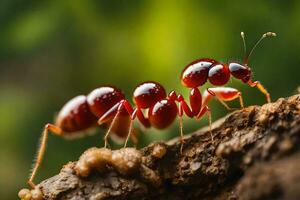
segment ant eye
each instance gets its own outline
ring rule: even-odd
[[[234,77],[243,81],[244,82],[248,82],[250,80],[251,76],[251,72],[249,68],[238,63],[230,63],[229,65],[229,69],[231,73]]]

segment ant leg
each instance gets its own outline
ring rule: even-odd
[[[130,137],[132,138],[133,120],[131,119],[128,133],[125,141],[123,149],[124,148],[126,148],[128,141]]]
[[[244,102],[241,92],[239,92],[239,100],[240,106],[243,110],[244,106]]]
[[[208,87],[207,91],[209,94],[215,97],[216,97],[217,100],[229,111],[231,111],[235,109],[233,108],[232,108],[229,106],[220,98],[210,89]]]
[[[133,144],[136,148],[138,143],[138,138],[135,130],[133,125],[134,119],[131,119],[128,132],[123,148],[126,148],[127,146],[127,142],[128,144],[129,138],[130,138],[133,143]]]
[[[137,108],[133,109],[129,102],[127,100],[123,100],[116,104],[110,109],[98,120],[98,124],[100,125],[107,121],[116,110],[120,108],[118,107],[124,107],[128,113],[131,117],[131,119],[135,119],[136,116],[142,124],[147,128],[150,127],[150,123],[148,119],[144,117],[143,113],[140,108]]]
[[[269,103],[271,102],[271,98],[269,93],[265,87],[258,81],[253,82],[250,80],[247,82],[250,87],[257,87],[260,91],[261,92],[265,95],[267,102]]]
[[[135,145],[136,146],[138,142],[138,139],[134,133],[133,121],[134,121],[136,117],[137,117],[139,121],[143,124],[144,127],[149,128],[151,126],[148,118],[145,118],[145,117],[141,109],[140,108],[136,108],[132,111],[130,111],[131,109],[132,108],[128,109],[127,108],[131,107],[131,106],[127,100],[125,100],[124,103],[126,109],[131,116],[131,121],[129,129],[129,132],[126,139],[124,147],[126,147],[127,143],[130,137],[131,139]]]
[[[195,110],[191,110],[188,105],[184,99],[182,95],[178,95],[178,96],[177,100],[179,101],[178,112],[179,117],[180,135],[181,145],[180,152],[182,153],[184,141],[183,138],[184,134],[183,133],[183,121],[182,117],[184,112],[188,117],[193,118],[194,116]],[[201,106],[201,102],[200,100],[200,104]]]
[[[132,109],[129,103],[130,108],[126,105],[124,105],[124,100],[123,100],[117,103],[105,113],[102,115],[98,121],[99,126],[100,125],[106,122],[110,119],[111,119],[111,116],[115,113],[108,129],[104,137],[104,143],[105,141],[104,147],[105,149],[108,145],[108,137],[113,127],[120,112],[123,107],[124,106],[129,114],[130,116],[132,113]],[[132,119],[131,120],[132,122]]]
[[[133,127],[131,134],[131,138],[130,136],[132,142],[133,142],[134,147],[137,148],[138,142],[138,136],[136,131]]]
[[[140,122],[142,123],[145,128],[149,128],[151,125],[149,119],[145,117],[141,109],[139,108],[135,108],[132,114],[132,119],[135,119],[137,117]]]
[[[28,184],[33,188],[35,188],[35,185],[33,181],[37,172],[38,169],[42,162],[46,148],[46,146],[48,138],[48,134],[49,130],[54,134],[58,136],[62,135],[62,129],[52,124],[47,123],[45,126],[41,137],[40,144],[39,148],[37,152],[37,158],[34,165],[32,172],[28,181]]]
[[[180,151],[182,153],[184,141],[183,138],[184,134],[183,133],[183,121],[182,117],[184,112],[188,117],[193,118],[199,112],[200,112],[201,107],[201,103],[202,97],[200,91],[196,88],[195,88],[191,90],[190,95],[190,101],[192,109],[190,109],[190,108],[182,95],[178,95],[177,98],[175,97],[176,95],[175,91],[173,91],[169,94],[168,98],[175,101],[176,100],[179,102],[178,110],[180,131],[181,146]]]
[[[194,88],[192,89],[191,89],[189,97],[191,109],[192,109],[194,116],[198,114],[200,112],[202,105],[202,96],[198,88]]]
[[[112,121],[104,137],[104,148],[107,148],[108,144],[109,146],[108,141],[108,137],[114,125],[119,114],[121,109],[118,109],[122,106],[121,105],[119,102],[117,112],[114,116]],[[101,124],[102,121],[101,120],[103,116],[99,119],[98,123]],[[113,109],[115,107],[114,105]],[[108,111],[109,112],[111,109]]]
[[[239,100],[241,108],[244,108],[244,105],[242,96],[241,92],[240,92],[236,89],[228,87],[218,87],[216,88],[209,88],[204,92],[203,96],[203,104],[204,106],[207,105],[210,100],[214,97],[218,98],[217,99],[226,109],[230,111],[235,109],[228,106],[225,102],[226,101],[231,101],[237,98],[239,98]]]
[[[182,95],[178,95],[178,99],[177,100],[179,103],[179,108],[181,108],[188,117],[192,118],[194,117],[194,113],[193,110],[190,109],[188,105],[184,99]]]
[[[120,102],[116,103],[115,105],[102,115],[98,121],[98,125],[101,125],[111,119],[112,115],[116,112],[117,112],[118,109],[120,105]]]
[[[182,116],[179,117],[180,129],[180,138],[181,142],[180,153],[182,154],[184,142],[183,135],[184,137],[183,130],[183,121]]]
[[[208,106],[204,106],[197,116],[196,115],[196,119],[202,118],[201,117],[206,113],[208,114],[209,124],[209,130],[211,138],[212,144],[214,141],[212,130],[212,120],[211,111],[209,107]]]
[[[134,130],[133,123],[136,117],[137,117],[142,124],[147,128],[148,127],[150,127],[150,123],[148,119],[144,117],[143,113],[140,108],[137,108],[133,109],[129,102],[127,100],[123,100],[121,103],[121,106],[125,106],[124,107],[130,116],[131,118],[130,126],[129,127],[129,131],[127,137],[125,141],[124,148],[126,147],[129,139],[130,138],[132,139],[133,143],[137,144],[137,138],[135,134],[134,135]]]
[[[179,118],[180,135],[180,140],[181,144],[180,148],[180,152],[182,155],[184,141],[183,138],[184,134],[183,133],[183,118],[182,120],[183,113],[183,109],[182,102],[179,102],[178,114]]]
[[[181,108],[188,117],[192,118],[200,111],[201,107],[201,103],[202,97],[200,91],[196,88],[195,88],[191,90],[190,99],[191,108],[189,108],[189,107],[183,96],[181,94],[177,96],[176,92],[175,91],[171,91],[168,96],[168,99],[179,102],[179,107],[181,107]]]

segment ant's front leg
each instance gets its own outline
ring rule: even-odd
[[[246,83],[251,87],[257,87],[260,91],[261,92],[265,95],[267,102],[268,103],[272,102],[271,101],[271,98],[269,93],[265,87],[258,81],[253,82],[250,80]]]
[[[33,168],[32,172],[28,181],[28,184],[33,188],[35,188],[35,185],[33,181],[39,167],[42,162],[46,148],[47,143],[48,139],[48,134],[49,130],[55,135],[60,136],[64,133],[63,132],[60,127],[56,126],[52,124],[49,123],[45,125],[41,138],[36,160]]]
[[[209,125],[211,137],[211,138],[213,142],[213,137],[211,123],[212,125],[211,115],[211,111],[207,105],[214,97],[218,98],[216,99],[229,110],[234,110],[228,106],[225,102],[227,101],[231,101],[237,98],[239,98],[240,105],[243,109],[244,107],[244,105],[242,96],[241,92],[240,92],[236,89],[228,87],[217,87],[215,88],[209,88],[204,92],[203,97],[202,105],[203,107],[201,111],[199,113],[196,118],[198,119],[202,117],[206,112],[208,113],[209,121]]]
[[[204,92],[203,97],[203,103],[202,101],[203,106],[204,106],[208,105],[209,101],[214,97],[216,97],[219,102],[226,107],[228,111],[234,110],[234,109],[229,107],[225,102],[227,101],[231,101],[237,98],[239,98],[239,100],[241,108],[244,108],[244,105],[242,95],[237,89],[228,87],[218,87],[214,88],[209,88]]]

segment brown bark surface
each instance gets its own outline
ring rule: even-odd
[[[180,144],[178,138],[166,143],[154,143],[140,150],[142,154],[142,162],[137,172],[130,176],[123,176],[119,174],[112,168],[106,173],[93,172],[86,178],[77,177],[74,170],[75,162],[71,162],[64,166],[59,174],[42,182],[38,186],[42,191],[45,199],[182,199],[293,199],[300,199],[300,95],[295,95],[284,99],[282,98],[273,103],[266,104],[262,106],[252,106],[234,112],[226,117],[219,120],[213,124],[214,142],[212,142],[207,128],[200,130],[185,137],[183,151],[180,155]],[[155,154],[157,150],[166,147],[166,153],[161,158]]]

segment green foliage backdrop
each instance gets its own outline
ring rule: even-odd
[[[250,1],[216,1],[204,0],[172,1],[162,0],[142,1],[108,0],[98,1],[94,0],[78,1],[69,0],[63,1],[56,0],[48,1],[1,0],[0,5],[0,157],[0,199],[16,199],[17,190],[25,186],[27,178],[42,128],[46,122],[51,122],[63,104],[71,98],[79,94],[87,94],[95,87],[106,84],[116,85],[122,89],[130,101],[134,87],[142,81],[153,80],[160,82],[169,92],[172,88],[186,96],[189,91],[181,86],[179,76],[184,66],[196,58],[209,57],[223,61],[240,60],[243,54],[240,36],[240,31],[246,32],[248,47],[251,47],[262,33],[268,31],[276,31],[279,37],[265,41],[256,51],[250,61],[256,79],[261,81],[268,89],[274,99],[292,94],[299,84],[300,42],[300,1],[293,0],[285,1],[256,0]],[[102,146],[102,138],[103,130],[98,130],[99,134],[80,140],[68,141],[50,135],[45,161],[38,175],[37,182],[58,172],[62,165],[70,160],[74,160],[87,148],[93,146]],[[141,134],[141,146],[155,140],[166,140],[177,135],[179,125],[175,124],[165,131],[148,130]],[[261,93],[233,79],[229,85],[239,88],[243,92],[246,105],[261,104],[266,101]],[[185,119],[185,132],[193,131],[207,124],[207,118],[198,121]],[[226,114],[226,110],[216,102],[212,102],[214,120]],[[206,84],[202,89],[210,86]],[[233,102],[232,106],[238,106]]]

